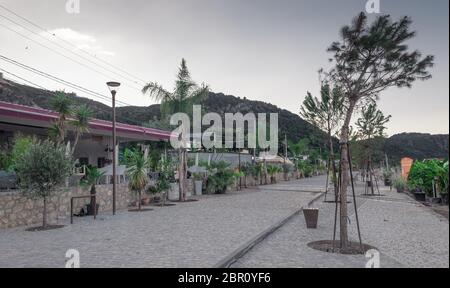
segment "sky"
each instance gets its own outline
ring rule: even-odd
[[[156,81],[169,90],[173,88],[174,80],[181,59],[185,57],[194,80],[209,85],[212,91],[271,103],[297,114],[307,91],[318,96],[319,84],[317,70],[329,67],[330,54],[325,51],[333,41],[339,40],[339,30],[365,9],[367,0],[124,0],[0,0],[0,5],[25,18],[21,19],[0,7],[0,54],[16,61],[106,96],[109,92],[105,83],[111,80],[122,82],[122,87],[118,94],[119,106],[127,104],[146,106],[156,103],[140,92],[145,82]],[[435,66],[432,70],[433,78],[428,81],[415,83],[412,89],[391,88],[380,95],[379,107],[387,115],[393,115],[387,130],[388,135],[404,132],[417,132],[437,134],[449,132],[449,0],[380,0],[380,12],[396,18],[407,15],[413,18],[413,29],[418,32],[417,37],[409,42],[411,48],[436,57]],[[48,89],[63,89],[109,104],[105,99],[92,96],[34,74],[0,59],[0,68]],[[5,72],[5,78],[24,82]],[[371,14],[369,19],[374,19],[378,14]],[[75,1],[81,5],[67,5]],[[17,23],[35,32],[29,32]]]

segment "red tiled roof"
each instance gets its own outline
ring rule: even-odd
[[[49,110],[16,104],[0,101],[0,116],[6,116],[14,118],[40,121],[49,123],[55,121],[58,117],[58,113]],[[120,123],[116,123],[116,131],[119,133],[132,134],[136,136],[141,136],[142,140],[147,140],[148,138],[164,140],[170,140],[170,138],[175,136],[172,132],[156,129]],[[92,119],[89,124],[90,129],[108,131],[112,131],[112,122],[98,119]]]

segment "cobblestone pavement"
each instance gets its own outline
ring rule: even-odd
[[[363,241],[377,248],[380,253],[380,267],[449,267],[449,221],[423,205],[416,202],[407,195],[391,191],[383,187],[380,192],[386,196],[380,197],[368,197],[359,195],[364,190],[360,183],[357,188],[357,201]],[[334,205],[318,200],[314,206],[320,208],[319,227],[315,230],[307,230],[303,215],[297,216],[276,232],[271,235],[236,262],[232,267],[343,267],[364,268],[368,260],[364,255],[353,256],[332,254],[314,250],[308,247],[307,243],[320,240],[329,240],[333,238]],[[350,218],[350,228],[351,240],[358,241],[354,212]],[[349,205],[349,209],[354,211],[353,203]]]
[[[64,267],[66,259],[65,254],[68,249],[77,249],[80,253],[81,267],[212,267],[230,253],[263,231],[299,209],[315,197],[318,193],[302,192],[302,186],[309,187],[323,183],[323,177],[288,182],[221,195],[202,196],[198,202],[180,203],[173,207],[154,207],[154,211],[137,213],[121,212],[116,216],[100,215],[96,222],[91,218],[75,219],[75,223],[58,230],[39,232],[26,232],[24,228],[0,230],[0,267]]]

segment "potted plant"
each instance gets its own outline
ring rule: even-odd
[[[384,185],[387,186],[391,186],[392,184],[392,176],[393,174],[391,170],[385,170],[383,171]]]
[[[437,184],[437,189],[438,189],[442,204],[448,205],[449,180],[449,163],[447,160],[442,166],[437,176],[438,177]]]
[[[97,195],[96,194],[96,186],[105,173],[104,172],[100,172],[97,167],[94,167],[86,166],[86,174],[84,178],[81,182],[81,185],[84,186],[90,187],[90,194],[93,196]],[[99,210],[99,206],[93,198],[90,199],[90,204],[88,204],[88,208],[87,210],[89,215],[94,215],[97,210],[98,212]],[[95,211],[93,211],[92,207],[96,207],[96,211]]]
[[[415,183],[416,182],[409,181],[408,184],[408,189],[414,196],[417,201],[424,202],[426,201],[426,193],[422,191],[419,184]]]
[[[229,164],[223,161],[218,162],[214,162],[208,167],[209,175],[207,179],[207,190],[209,193],[222,194],[226,194],[227,188],[234,184],[235,178],[235,172],[231,169]]]
[[[399,178],[394,179],[393,186],[397,191],[398,193],[402,193],[408,188],[407,181],[400,177],[397,177]]]
[[[129,178],[129,182],[128,185],[131,191],[135,192],[138,198],[137,203],[138,208],[137,211],[142,211],[142,202],[143,204],[142,196],[142,192],[146,187],[149,181],[147,173],[147,169],[149,166],[149,160],[142,152],[135,150],[125,150],[126,173]],[[143,202],[149,204],[149,199]]]
[[[197,195],[199,196],[203,194],[203,175],[199,173],[194,173],[193,175],[194,187],[195,195]]]
[[[158,166],[159,172],[160,170],[159,176],[156,183],[157,191],[161,194],[161,198],[165,206],[165,201],[167,198],[174,201],[179,200],[179,186],[175,179],[175,175],[173,167],[170,161],[163,157],[159,162]]]
[[[267,167],[267,173],[268,173],[270,177],[270,181],[272,185],[273,184],[277,182],[276,174],[279,172],[279,168],[277,166],[269,165]]]

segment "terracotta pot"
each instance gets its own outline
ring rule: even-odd
[[[144,198],[141,200],[141,204],[144,205],[149,205],[151,201],[151,199],[149,198]]]

